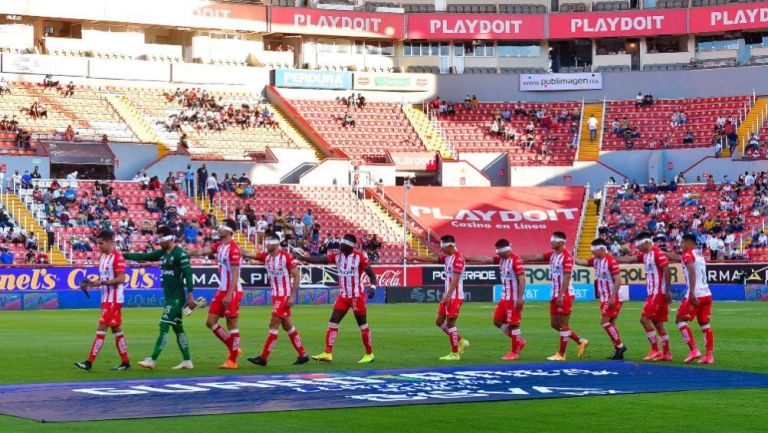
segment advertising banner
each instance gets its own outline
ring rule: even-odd
[[[477,14],[409,14],[408,19],[408,39],[435,40],[540,40],[545,38],[544,29],[545,16],[533,14],[527,15]]]
[[[292,70],[274,70],[274,83],[275,87],[294,88],[348,90],[352,88],[352,76],[351,72],[337,71]]]
[[[405,19],[403,14],[357,12],[320,9],[270,7],[270,32],[275,33],[302,34],[311,34],[329,36],[360,37],[388,39],[400,39],[404,38]]]
[[[580,219],[585,190],[583,186],[560,187],[443,187],[438,195],[433,188],[416,186],[410,190],[408,196],[408,209],[411,216],[440,236],[450,234],[456,238],[459,251],[469,256],[485,256],[494,254],[493,245],[500,238],[508,238],[516,252],[522,254],[541,254],[549,248],[551,232],[564,231],[567,236],[566,248],[572,249]],[[402,187],[384,187],[385,194],[399,206],[404,207]]]
[[[525,287],[527,288],[523,294],[524,301],[551,301],[551,291],[549,285],[533,285]],[[576,301],[595,301],[594,285],[576,284],[574,282],[573,287]],[[494,285],[493,300],[495,303],[502,299],[502,285]]]
[[[436,85],[436,80],[434,74],[404,73],[399,73],[395,74],[389,73],[363,72],[354,72],[354,79],[353,88],[359,90],[396,91],[402,92],[421,91],[430,91],[434,89]]]
[[[602,73],[596,72],[594,73],[562,73],[540,74],[520,74],[519,79],[520,91],[553,91],[598,90],[603,88],[603,84]]]
[[[388,152],[398,171],[437,171],[437,154],[433,152]]]
[[[443,299],[444,289],[442,286],[411,286],[407,287],[388,287],[386,290],[386,303],[438,303]],[[491,302],[493,299],[493,290],[492,286],[482,286],[464,285],[465,302]]]
[[[580,13],[549,14],[549,39],[556,39],[620,37],[687,34],[687,18],[686,9],[672,9],[666,10],[654,9],[645,11],[641,10],[620,12]]]
[[[80,76],[84,77],[88,75],[88,63],[89,59],[78,57],[68,57],[28,54],[20,54],[2,53],[2,72],[9,73],[32,74],[55,74],[58,76]]]
[[[721,6],[693,8],[689,9],[689,33],[724,32],[751,29],[763,29],[768,27],[768,4],[764,3],[741,3]]]

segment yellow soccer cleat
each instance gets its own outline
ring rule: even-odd
[[[363,364],[370,363],[374,362],[375,358],[374,354],[372,352],[371,354],[367,354],[362,357],[358,362],[359,364]]]
[[[552,361],[557,361],[559,362],[564,361],[566,360],[566,356],[558,353],[555,354],[549,357],[547,357],[547,360]]]
[[[228,359],[227,360],[217,368],[222,369],[238,369],[238,365],[237,362],[232,361]]]
[[[461,356],[457,352],[453,352],[448,355],[439,358],[440,360],[447,361],[457,361],[461,360]]]
[[[458,354],[462,357],[466,350],[470,345],[470,342],[466,339],[463,338],[459,341],[458,346]]]
[[[322,353],[318,355],[312,356],[312,359],[316,361],[328,362],[332,362],[333,358],[333,357],[332,353],[322,352],[324,353]]]
[[[589,342],[587,339],[581,338],[578,347],[578,352],[577,357],[581,359],[584,355],[588,346]]]

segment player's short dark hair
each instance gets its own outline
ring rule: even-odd
[[[114,239],[114,233],[110,230],[106,229],[102,230],[98,233],[97,238],[99,240],[109,241],[113,241]]]
[[[503,239],[500,239],[495,243],[495,247],[498,248],[504,248],[510,246],[510,242],[506,239],[502,238]]]
[[[697,244],[697,238],[695,234],[691,233],[687,233],[682,236],[682,241],[686,241],[691,242],[694,244]]]
[[[161,237],[169,236],[174,234],[171,228],[165,225],[161,226],[159,226],[156,230],[156,234]]]
[[[222,220],[222,224],[232,229],[232,230],[234,234],[237,230],[237,226],[234,220],[230,218],[229,218]]]
[[[607,247],[607,244],[604,239],[600,238],[596,238],[591,242],[591,246],[602,246]]]
[[[553,236],[562,238],[563,239],[567,239],[567,237],[565,233],[561,231],[557,231],[552,233]]]
[[[344,236],[343,234],[343,239],[347,240],[356,244],[357,242],[357,237],[352,234],[345,234]]]
[[[272,230],[266,230],[265,233],[265,238],[280,240],[280,236],[277,233]]]
[[[455,239],[454,236],[450,235],[445,235],[440,238],[441,242],[448,243],[455,243]]]
[[[635,236],[634,241],[639,241],[647,239],[652,239],[652,237],[651,233],[646,231],[642,231]]]

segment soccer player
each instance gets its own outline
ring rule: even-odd
[[[534,262],[548,262],[550,267],[551,291],[550,311],[551,327],[559,332],[560,339],[558,352],[546,359],[553,361],[566,361],[566,351],[569,339],[573,340],[579,345],[577,357],[582,358],[586,351],[589,341],[581,337],[569,327],[569,321],[575,296],[571,282],[574,260],[572,254],[565,249],[566,235],[562,232],[558,231],[553,233],[550,240],[552,250],[542,255],[521,256],[522,260]]]
[[[324,256],[308,256],[301,254],[297,254],[297,258],[302,261],[315,264],[331,264],[336,266],[338,274],[340,292],[334,304],[325,338],[326,346],[324,352],[311,358],[315,360],[326,362],[333,362],[333,348],[339,329],[339,323],[351,308],[360,329],[365,354],[357,363],[370,363],[374,361],[375,357],[373,352],[371,331],[367,322],[366,292],[361,277],[364,272],[368,276],[371,284],[367,292],[367,297],[371,298],[375,295],[376,285],[376,276],[368,261],[366,254],[356,248],[357,240],[353,234],[345,234],[340,243],[340,253],[334,252]]]
[[[616,258],[619,263],[642,263],[646,274],[647,297],[642,310],[640,321],[644,328],[650,345],[650,352],[642,359],[646,361],[672,361],[672,356],[670,351],[668,335],[664,325],[668,318],[668,313],[671,296],[670,290],[671,282],[671,273],[667,256],[658,247],[654,246],[651,234],[647,232],[641,232],[635,238],[635,245],[638,250],[637,256],[628,256]],[[658,351],[658,339],[662,344],[662,351]]]
[[[145,253],[126,253],[123,257],[127,260],[141,262],[160,262],[161,274],[161,284],[163,289],[165,304],[159,324],[160,331],[151,356],[138,363],[141,367],[148,369],[154,369],[157,361],[169,338],[169,330],[173,328],[183,361],[171,369],[194,369],[190,356],[189,341],[182,324],[182,311],[185,306],[191,309],[197,308],[193,295],[193,280],[189,254],[176,244],[172,230],[166,226],[161,226],[156,231],[158,238],[156,242],[161,247],[153,252]]]
[[[687,234],[682,237],[682,245],[683,253],[681,259],[687,287],[687,291],[678,310],[676,322],[684,341],[688,344],[690,351],[684,362],[689,363],[700,357],[698,364],[714,364],[713,352],[714,348],[714,335],[710,325],[712,301],[712,296],[706,280],[706,265],[704,257],[696,248],[696,237],[692,234]],[[705,356],[701,357],[701,353],[697,346],[692,332],[687,322],[692,320],[696,318],[704,335],[706,352]]]
[[[225,362],[218,367],[222,369],[238,369],[237,358],[241,354],[240,345],[240,334],[238,328],[239,307],[243,294],[240,279],[241,250],[233,238],[237,226],[233,219],[224,219],[218,229],[219,241],[214,243],[211,247],[204,247],[197,250],[189,251],[190,256],[202,256],[215,255],[218,263],[219,273],[219,288],[210,305],[205,325],[227,346],[228,356]],[[221,327],[218,323],[223,316],[226,320],[227,330]]]
[[[107,230],[102,230],[97,236],[98,247],[101,254],[99,261],[99,277],[94,279],[86,279],[80,283],[84,290],[98,287],[101,291],[101,315],[99,319],[95,338],[93,342],[87,360],[80,362],[74,362],[76,367],[89,372],[104,343],[107,328],[111,328],[121,360],[120,364],[111,370],[116,371],[123,371],[131,369],[126,342],[121,325],[122,321],[122,316],[121,312],[124,300],[123,285],[127,280],[125,262],[120,252],[113,248],[114,232]]]
[[[444,296],[438,307],[435,324],[448,336],[452,352],[440,358],[440,360],[451,361],[458,361],[470,344],[468,340],[462,338],[456,326],[462,304],[464,299],[463,282],[465,267],[465,259],[456,248],[455,238],[451,235],[443,235],[441,239],[441,255],[437,258],[429,256],[419,256],[410,258],[411,261],[443,264],[445,276],[445,291]]]
[[[500,359],[504,360],[517,360],[520,352],[526,345],[526,340],[521,337],[520,325],[524,301],[523,295],[525,290],[525,271],[523,261],[515,254],[511,250],[510,242],[506,239],[500,239],[495,243],[496,257],[466,257],[467,263],[498,264],[502,286],[502,296],[496,307],[493,317],[493,324],[511,339],[511,351]]]
[[[591,249],[593,257],[588,260],[575,259],[575,263],[580,266],[595,267],[595,283],[599,294],[601,317],[601,325],[609,336],[614,347],[614,353],[607,359],[616,360],[624,359],[624,354],[627,349],[623,343],[616,325],[616,320],[622,307],[622,302],[619,298],[618,291],[620,284],[620,271],[619,264],[616,260],[608,251],[607,243],[602,239],[598,238],[591,242]]]
[[[286,331],[292,344],[298,355],[293,365],[303,364],[309,361],[297,330],[292,323],[291,308],[294,304],[294,296],[298,301],[298,290],[301,278],[298,264],[289,253],[280,248],[280,237],[272,231],[266,231],[264,244],[266,248],[265,252],[250,253],[244,252],[245,257],[264,263],[266,268],[271,288],[272,303],[273,307],[268,336],[260,356],[248,358],[250,362],[257,365],[266,366],[270,355],[278,338],[280,325]]]

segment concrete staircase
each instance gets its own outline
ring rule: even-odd
[[[591,251],[591,243],[597,235],[598,222],[597,208],[594,202],[591,198],[588,198],[582,229],[577,251],[577,257],[583,259],[588,259],[592,256]]]
[[[600,145],[604,125],[603,124],[604,116],[602,103],[596,104],[588,104],[584,105],[581,122],[581,133],[578,152],[576,161],[597,161],[599,157]],[[599,121],[596,140],[590,141],[589,130],[587,122],[593,114]]]
[[[48,245],[48,238],[44,229],[33,215],[24,204],[18,195],[12,193],[0,194],[5,207],[9,212],[20,227],[28,233],[34,232],[39,244],[39,249],[46,252],[52,265],[65,265],[69,261],[56,245]]]
[[[403,106],[404,113],[414,128],[415,131],[420,138],[427,149],[431,151],[438,152],[445,159],[453,159],[455,156],[447,143],[445,143],[438,129],[432,123],[427,116],[421,109],[411,105]]]
[[[759,132],[765,121],[768,114],[768,97],[758,97],[755,103],[745,117],[737,130],[737,134],[742,144],[739,148],[743,155],[745,144],[749,138],[750,134]],[[730,151],[728,148],[723,149],[723,155],[729,157],[731,156]]]
[[[200,208],[206,212],[211,211],[220,224],[226,217],[219,207],[209,205],[209,200],[206,198],[200,199],[199,197],[195,197],[195,202]],[[247,236],[242,234],[239,230],[235,232],[234,239],[243,251],[255,252],[256,250],[253,244],[248,241]]]
[[[293,123],[290,122],[279,108],[273,104],[268,105],[269,110],[273,115],[273,119],[277,122],[278,126],[296,145],[314,150],[316,157],[316,163],[324,159],[323,153],[300,131],[296,127]]]
[[[141,142],[156,144],[158,153],[157,158],[159,160],[172,152],[159,136],[153,130],[146,122],[141,114],[125,96],[109,95],[106,99],[111,104],[115,111],[129,127]]]
[[[395,230],[399,233],[402,233],[403,227],[401,223],[390,214],[390,212],[383,207],[376,201],[372,199],[366,199],[364,202],[365,206],[373,213],[378,215],[380,219],[386,223],[391,228]],[[411,250],[415,252],[419,255],[429,255],[430,252],[426,245],[423,244],[417,236],[415,236],[410,230],[406,232],[406,241]]]

